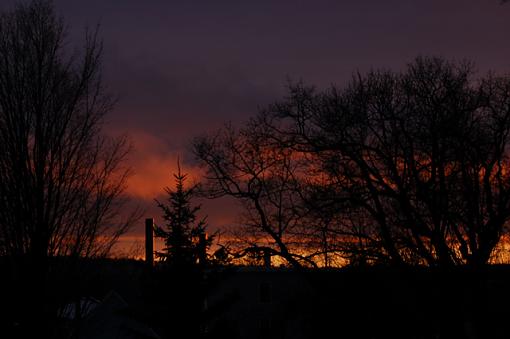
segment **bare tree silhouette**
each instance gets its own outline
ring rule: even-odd
[[[244,253],[255,253],[281,257],[293,267],[317,266],[314,253],[300,251],[305,244],[306,228],[304,228],[305,213],[302,194],[304,173],[299,172],[306,159],[301,158],[289,149],[276,147],[266,139],[254,123],[238,131],[230,125],[224,126],[217,134],[196,138],[194,142],[194,152],[206,168],[206,182],[203,188],[209,198],[228,196],[236,198],[242,204],[244,212],[242,219],[242,233],[241,237],[244,241]]]
[[[106,255],[114,242],[134,221],[134,214],[121,220],[119,214],[125,201],[122,195],[129,171],[124,162],[130,147],[125,139],[112,139],[101,135],[103,117],[112,107],[114,102],[102,84],[100,67],[102,47],[95,30],[86,34],[83,50],[72,53],[66,45],[64,24],[55,14],[50,1],[34,1],[26,5],[17,5],[14,10],[0,14],[0,142],[2,149],[0,155],[0,254],[12,262],[11,277],[15,286],[22,280],[24,288],[28,322],[38,319],[38,325],[44,324],[50,311],[46,304],[46,285],[49,278],[49,259],[53,257],[94,257]]]
[[[484,337],[496,323],[486,315],[492,301],[488,296],[487,268],[508,230],[510,211],[510,77],[490,74],[479,78],[470,62],[452,62],[439,58],[418,57],[401,72],[373,71],[363,75],[357,73],[345,87],[332,87],[323,91],[300,84],[290,84],[287,98],[266,108],[239,130],[227,126],[216,134],[196,139],[194,145],[195,154],[205,167],[209,197],[229,195],[240,200],[245,210],[242,235],[246,240],[248,248],[260,249],[267,246],[273,255],[279,255],[296,267],[327,263],[333,255],[341,256],[351,264],[380,264],[397,267],[386,272],[400,272],[393,281],[408,284],[410,295],[419,295],[421,291],[413,272],[418,272],[416,266],[436,268],[425,271],[429,281],[422,286],[438,294],[434,312],[446,305],[447,314],[452,313],[449,303],[456,299],[456,316],[450,318],[445,314],[437,324],[437,332],[446,337]],[[388,296],[377,295],[380,301]]]
[[[468,62],[451,62],[438,58],[418,58],[402,72],[373,71],[365,75],[356,75],[345,88],[334,87],[322,92],[301,84],[291,85],[286,99],[265,109],[238,132],[229,126],[214,136],[200,138],[195,141],[195,153],[206,167],[211,196],[229,195],[240,199],[246,209],[246,229],[263,234],[273,241],[271,249],[295,265],[317,263],[319,253],[327,263],[327,254],[339,254],[352,263],[379,262],[400,264],[421,264],[444,267],[467,264],[473,267],[483,266],[490,261],[496,247],[507,230],[510,207],[510,184],[508,170],[508,150],[510,126],[510,79],[491,75],[476,80],[473,65]],[[299,234],[301,250],[307,246],[315,249],[310,256],[300,254],[294,241]]]
[[[508,78],[489,76],[475,81],[472,64],[466,63],[454,63],[436,58],[418,58],[402,73],[372,72],[364,76],[358,75],[344,90],[335,87],[321,93],[301,85],[292,86],[288,100],[272,106],[259,118],[269,132],[265,136],[274,139],[283,147],[288,147],[314,155],[329,180],[321,190],[324,200],[345,208],[330,209],[328,213],[337,213],[337,219],[343,220],[357,210],[362,218],[359,222],[350,223],[353,239],[360,239],[352,249],[362,252],[376,260],[398,263],[426,264],[433,266],[448,266],[462,264],[478,266],[488,263],[495,247],[507,229],[509,216],[510,190],[508,171],[508,149],[510,126],[510,82]]]

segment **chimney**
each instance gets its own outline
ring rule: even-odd
[[[147,218],[145,221],[145,260],[148,266],[151,267],[153,266],[153,260],[154,262],[153,255],[154,257],[153,250],[153,241],[154,223],[153,218]]]
[[[264,267],[269,269],[270,267],[271,269],[271,255],[270,250],[266,248],[267,249],[264,249],[263,255]]]
[[[199,265],[204,266],[206,265],[207,261],[207,235],[205,232],[199,234],[198,251],[198,261]]]

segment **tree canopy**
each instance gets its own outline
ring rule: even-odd
[[[73,52],[67,44],[64,22],[57,17],[50,1],[33,1],[27,4],[18,4],[12,10],[0,13],[0,254],[6,273],[4,291],[5,309],[10,309],[5,328],[19,324],[18,330],[39,331],[38,335],[45,337],[49,335],[59,302],[78,290],[81,285],[75,265],[80,257],[105,257],[119,236],[125,232],[136,219],[136,214],[120,215],[126,200],[122,194],[130,171],[125,162],[130,147],[124,138],[106,137],[102,130],[105,116],[112,108],[115,101],[105,88],[101,79],[102,44],[96,31],[87,31],[82,49]],[[65,263],[65,268],[55,266]],[[24,336],[20,331],[16,336]]]
[[[372,71],[364,75],[357,74],[343,87],[334,86],[322,91],[300,84],[289,85],[288,97],[262,110],[239,134],[228,134],[229,127],[216,135],[196,139],[195,154],[203,161],[213,193],[235,196],[245,202],[248,214],[258,213],[254,224],[290,263],[296,257],[301,265],[326,259],[325,253],[338,254],[350,263],[361,262],[446,266],[467,264],[475,266],[483,265],[494,259],[503,236],[507,233],[510,208],[510,178],[508,174],[510,118],[510,78],[491,74],[478,78],[471,63],[449,61],[439,58],[419,57],[400,72]],[[286,253],[293,240],[280,231],[284,220],[294,220],[284,231],[301,235],[301,246],[293,246],[293,253]],[[287,174],[286,185],[273,185],[282,177],[272,170],[283,167]],[[267,206],[273,203],[276,219],[267,218]],[[284,159],[273,154],[285,154]],[[243,141],[249,135],[250,143]]]

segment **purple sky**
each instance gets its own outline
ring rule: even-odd
[[[493,70],[501,74],[510,71],[510,5],[500,5],[499,0],[424,0],[280,1],[189,1],[91,0],[83,1],[55,0],[56,8],[69,26],[70,44],[80,44],[86,25],[93,26],[99,23],[104,45],[104,68],[105,80],[111,92],[119,97],[119,102],[109,118],[108,130],[130,135],[135,145],[132,161],[136,175],[131,179],[129,192],[147,209],[147,214],[157,216],[152,199],[162,192],[162,186],[172,184],[170,173],[174,170],[176,156],[184,157],[184,169],[196,173],[185,148],[192,137],[219,127],[226,121],[240,123],[256,113],[258,109],[282,97],[287,79],[299,80],[322,87],[334,83],[342,86],[354,72],[377,68],[400,69],[418,55],[440,56],[452,59],[469,59],[476,63],[481,72]],[[236,221],[221,203],[204,202],[204,207],[212,227]],[[0,8],[9,7],[13,0],[0,0]],[[141,227],[132,234],[141,234]]]

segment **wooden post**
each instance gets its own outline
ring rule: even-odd
[[[153,247],[153,243],[154,223],[153,218],[147,218],[145,221],[145,260],[148,266],[152,268],[154,260]]]

